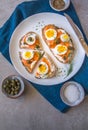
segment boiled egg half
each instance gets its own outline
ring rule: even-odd
[[[57,36],[57,31],[54,29],[47,29],[45,32],[45,36],[47,40],[54,40]]]
[[[48,66],[45,62],[41,62],[38,68],[37,72],[42,75],[43,75],[47,74],[49,70]]]
[[[22,54],[22,58],[26,60],[29,60],[33,58],[34,54],[34,52],[32,51],[23,51]]]
[[[54,50],[54,53],[60,55],[62,55],[66,53],[68,49],[67,50],[67,46],[60,44],[56,46]]]
[[[33,45],[35,43],[36,39],[36,34],[32,34],[34,33],[27,35],[25,39],[27,44],[29,45]]]
[[[67,42],[71,39],[70,38],[67,33],[65,33],[61,35],[60,38],[62,42]]]

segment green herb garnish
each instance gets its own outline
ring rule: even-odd
[[[67,73],[67,76],[72,72],[73,68],[73,64],[71,63]]]
[[[36,48],[39,49],[41,47],[38,45],[36,45]]]
[[[38,28],[35,29],[38,30]]]
[[[60,39],[55,39],[55,43],[58,45],[60,43]]]

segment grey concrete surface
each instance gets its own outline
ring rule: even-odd
[[[15,99],[10,99],[4,96],[0,90],[0,130],[88,130],[88,96],[86,96],[83,102],[79,105],[70,109],[67,113],[63,114],[59,111],[55,109],[52,105],[41,96],[32,86],[27,84],[26,87],[26,89],[22,97]],[[73,3],[75,7],[81,22],[82,26],[87,37],[88,37],[88,0],[72,0]],[[0,27],[4,24],[9,17],[16,6],[20,3],[24,1],[25,0],[0,0]],[[7,61],[3,60],[2,61],[0,56],[0,84],[1,86],[1,81],[5,76],[13,73],[15,74],[16,73],[13,67],[10,66],[10,64],[7,64]],[[1,66],[3,67],[4,71],[6,71],[6,73],[3,72]],[[8,72],[7,70],[8,67]]]

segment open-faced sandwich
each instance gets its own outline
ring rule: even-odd
[[[25,49],[24,51],[24,49],[19,52],[20,59],[23,65],[27,70],[29,73],[32,73],[37,63],[40,59],[44,53],[44,51],[33,50],[27,49],[29,50]]]
[[[41,50],[42,49],[42,45],[39,38],[38,34],[34,32],[29,32],[23,36],[20,40],[19,46],[21,47],[19,48],[26,48],[29,49],[27,48],[34,50]]]
[[[56,27],[55,25],[51,24],[44,26],[44,28],[42,30],[42,36],[45,42],[48,46],[51,51],[58,60],[63,63],[70,63],[72,61],[74,54],[74,48],[72,40],[70,36],[64,29]]]
[[[41,60],[37,68],[35,75],[36,78],[43,78],[41,79],[50,78],[56,76],[57,71],[57,67],[56,66],[52,60],[49,56],[49,55],[45,53],[41,59]]]

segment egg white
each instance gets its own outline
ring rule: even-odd
[[[62,42],[68,42],[70,39],[69,35],[66,33],[65,33],[61,35],[60,38]]]
[[[39,74],[43,76],[43,75],[47,74],[49,69],[47,64],[44,62],[42,62],[38,65],[40,66],[41,65],[45,66],[46,69],[45,72],[40,71],[39,66],[37,70],[37,71]]]
[[[34,52],[32,51],[27,50],[29,51],[23,51],[22,54],[22,58],[26,60],[29,60],[33,58],[34,56]],[[26,56],[28,52],[29,53],[32,54],[30,56]]]
[[[34,33],[27,35],[25,39],[27,44],[29,45],[33,45],[35,42],[36,38],[36,34],[32,34]],[[28,40],[31,39],[33,40]]]
[[[54,40],[57,36],[57,31],[54,29],[47,29],[45,32],[45,36],[47,40]],[[53,34],[54,35],[50,34],[48,35],[52,35],[52,36],[48,37],[47,34],[48,33],[53,33],[49,31],[53,31],[55,33]]]
[[[55,55],[56,53],[56,55],[59,54],[57,55],[62,55],[66,53],[68,49],[67,48],[65,45],[60,44],[58,45],[57,45],[53,51]],[[65,51],[59,52],[58,49],[60,47],[65,47]]]

